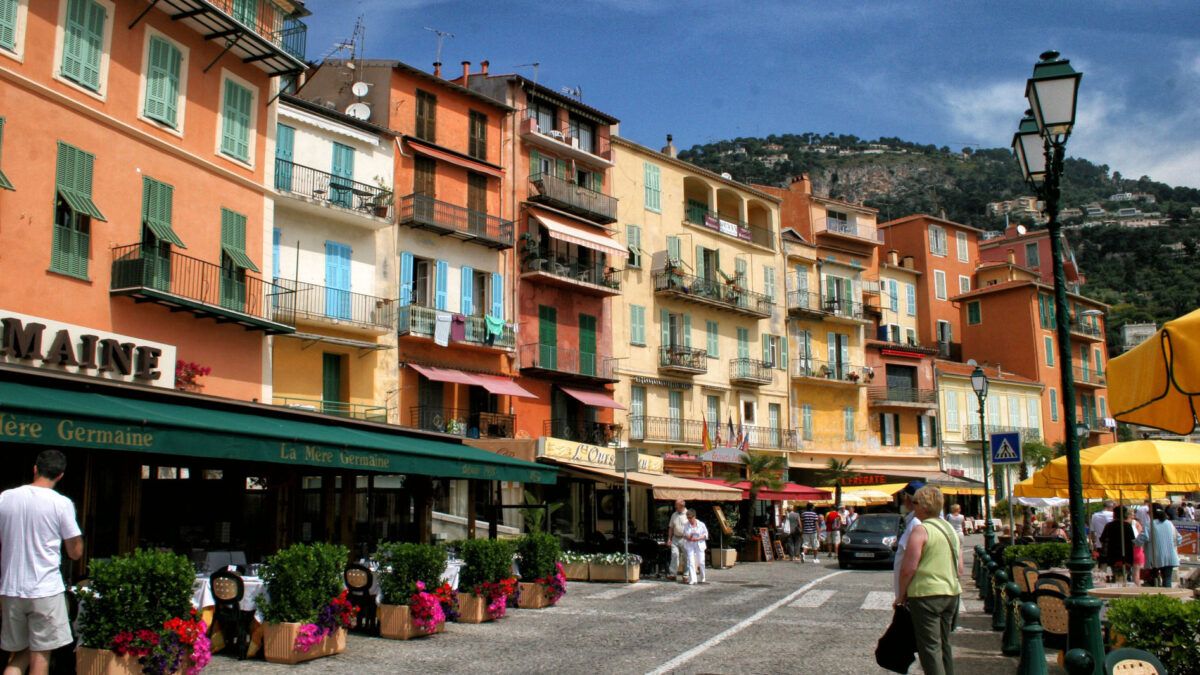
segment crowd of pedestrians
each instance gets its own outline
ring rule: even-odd
[[[781,520],[777,534],[785,543],[785,551],[787,558],[793,561],[818,563],[822,550],[831,558],[836,558],[843,534],[858,517],[853,506],[844,506],[837,508],[830,508],[821,513],[809,501],[802,508],[794,505],[789,508]]]

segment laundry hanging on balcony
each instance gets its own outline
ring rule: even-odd
[[[452,316],[449,312],[443,312],[439,311],[435,316],[434,339],[434,343],[440,346],[445,347],[449,345]]]

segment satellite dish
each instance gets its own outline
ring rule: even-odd
[[[351,88],[353,94],[358,97],[362,97],[367,95],[369,91],[369,85],[365,82],[359,81],[354,83]]]
[[[345,111],[346,114],[364,121],[369,120],[371,113],[371,109],[369,105],[360,102],[356,102],[348,106]]]
[[[967,365],[974,367],[978,365],[977,361],[973,359],[969,359],[967,362]]]
[[[1016,230],[1019,235],[1023,235],[1027,232],[1027,228],[1023,225],[1018,225],[1016,229]]]
[[[721,172],[721,177],[727,180],[732,180],[732,175],[728,172]]]

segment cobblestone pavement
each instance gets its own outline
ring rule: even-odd
[[[345,654],[291,667],[215,656],[207,673],[345,673],[363,675],[390,673],[703,673],[760,673],[871,674],[884,672],[873,663],[874,645],[891,618],[891,570],[839,570],[835,562],[823,557],[820,564],[787,562],[740,564],[729,570],[709,570],[709,584],[690,586],[648,579],[634,585],[571,583],[559,606],[542,610],[513,610],[501,621],[479,625],[449,624],[444,634],[407,642],[351,635]],[[966,579],[961,629],[955,636],[957,671],[971,675],[1012,674],[1017,660],[1000,656],[1000,634],[990,631],[990,618],[982,614],[982,605]]]

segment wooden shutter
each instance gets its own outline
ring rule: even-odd
[[[492,273],[491,294],[492,294],[491,303],[491,311],[493,316],[499,319],[504,319],[503,301],[504,295],[504,277],[499,273]]]
[[[669,329],[670,315],[667,309],[662,309],[660,312],[660,346],[665,348],[670,346],[670,334]]]
[[[470,267],[465,265],[461,267],[460,276],[460,288],[461,292],[460,309],[460,313],[467,316],[474,314],[473,281],[474,270]],[[483,298],[480,298],[480,302],[483,302]]]
[[[249,138],[251,122],[252,93],[232,80],[225,80],[221,151],[244,161],[249,161]]]
[[[400,257],[400,305],[403,307],[411,304],[413,296],[413,278],[414,258],[412,253],[407,251],[402,251]]]
[[[682,318],[683,346],[691,348],[692,344],[691,333],[691,319],[690,314],[685,313]]]
[[[181,60],[181,54],[172,44],[158,37],[152,37],[150,41],[146,79],[146,96],[144,112],[146,116],[174,127],[176,122]]]
[[[531,179],[537,179],[541,173],[541,158],[540,153],[536,150],[531,150],[529,157],[529,174]]]
[[[448,280],[448,262],[444,260],[436,260],[436,267],[435,292],[435,308],[439,310],[443,310],[447,309]]]
[[[0,47],[12,50],[15,49],[16,43],[18,0],[0,0]]]

